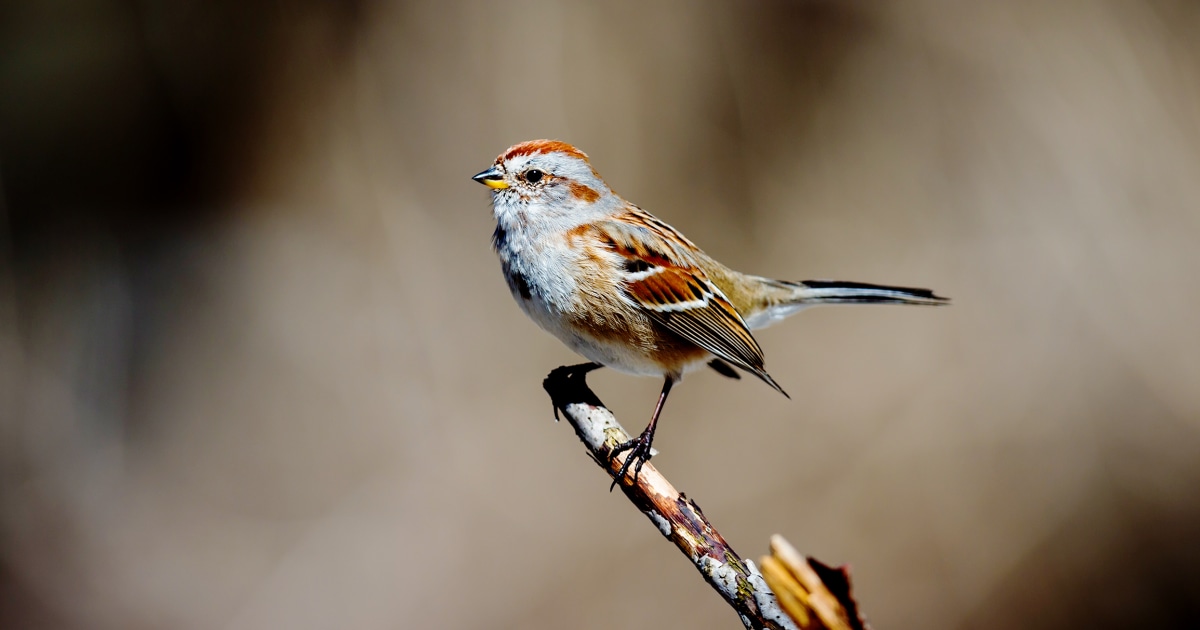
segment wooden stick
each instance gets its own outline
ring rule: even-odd
[[[709,522],[695,502],[676,490],[654,466],[647,461],[634,484],[631,473],[618,482],[625,495],[696,567],[704,578],[736,611],[745,627],[750,629],[797,630],[798,626],[784,612],[754,563],[740,557]],[[586,374],[596,365],[558,367],[545,378],[544,387],[553,401],[556,418],[560,409],[594,460],[614,478],[625,457],[610,458],[611,449],[631,438],[586,384]]]

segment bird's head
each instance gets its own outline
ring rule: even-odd
[[[538,222],[567,225],[593,219],[611,212],[618,200],[593,168],[586,154],[567,143],[553,140],[531,140],[514,145],[499,156],[490,168],[475,175],[473,179],[491,189],[494,213],[499,221],[518,220],[523,223]]]

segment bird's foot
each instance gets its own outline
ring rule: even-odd
[[[637,437],[616,446],[609,453],[610,460],[615,460],[618,455],[626,451],[630,451],[610,486],[610,493],[618,482],[622,480],[632,465],[633,469],[632,482],[637,484],[639,473],[643,466],[653,455],[652,447],[653,433],[648,429]]]

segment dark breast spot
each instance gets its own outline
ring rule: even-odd
[[[527,300],[532,298],[528,282],[522,273],[515,271],[510,271],[507,276],[511,289],[518,294],[522,299]]]

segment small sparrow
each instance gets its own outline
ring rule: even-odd
[[[873,303],[937,305],[949,302],[930,290],[836,281],[783,281],[739,273],[712,259],[675,229],[614,193],[591,165],[586,154],[565,142],[535,139],[512,146],[473,179],[491,189],[496,226],[492,240],[513,297],[531,320],[592,362],[569,368],[585,372],[605,365],[629,374],[661,377],[665,381],[647,428],[637,437],[613,448],[611,458],[630,450],[612,485],[623,479],[632,464],[634,483],[651,450],[657,421],[672,386],[688,372],[707,364],[725,376],[740,378],[731,365],[754,375],[787,397],[786,393],[764,369],[764,354],[750,331],[772,325],[805,307],[817,304]]]

